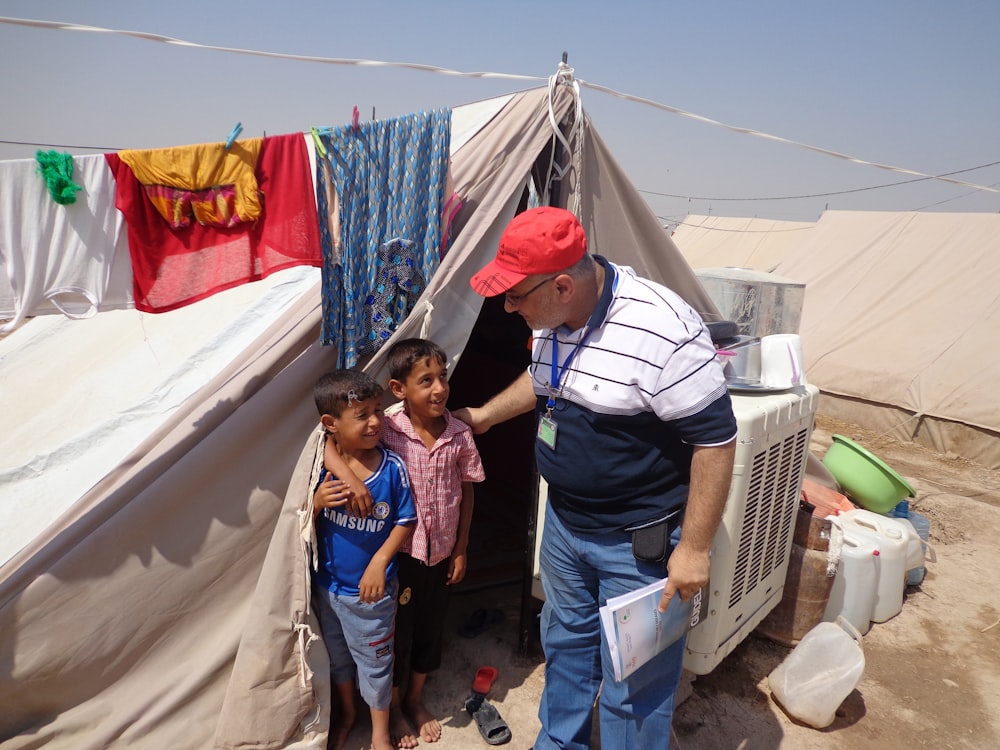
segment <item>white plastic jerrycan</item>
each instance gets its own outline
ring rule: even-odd
[[[827,622],[834,622],[839,617],[843,617],[857,630],[863,635],[869,631],[874,614],[879,576],[879,554],[874,542],[865,538],[845,536],[839,549],[839,559],[833,585],[830,592],[823,618]]]
[[[863,675],[865,666],[862,637],[854,627],[841,616],[834,622],[821,622],[808,632],[786,658],[769,674],[768,681],[772,694],[791,716],[816,728],[825,728],[833,722],[837,709],[843,701],[858,685]]]
[[[843,529],[845,538],[858,538],[870,540],[879,552],[879,568],[875,607],[872,620],[877,623],[885,622],[898,614],[902,607],[907,571],[923,563],[924,550],[922,542],[912,525],[901,519],[892,518],[860,508],[839,514],[838,519]]]
[[[843,513],[843,517],[860,526],[876,530],[880,533],[887,534],[889,529],[895,529],[899,531],[906,543],[905,562],[908,570],[921,565],[925,560],[924,543],[913,524],[904,519],[877,513],[861,508]]]

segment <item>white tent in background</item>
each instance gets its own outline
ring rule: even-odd
[[[1000,394],[995,387],[1000,380],[1000,355],[995,348],[1000,326],[1000,214],[827,211],[793,251],[774,270],[778,275],[806,284],[801,330],[807,375],[823,391],[820,412],[970,459],[993,468],[1000,468]]]
[[[207,368],[199,383],[153,418],[132,451],[112,457],[96,478],[87,477],[77,491],[64,485],[45,528],[24,541],[0,569],[0,733],[4,748],[239,748],[325,748],[329,698],[324,648],[309,610],[306,566],[299,529],[304,467],[315,419],[311,385],[336,359],[319,344],[321,305],[318,285],[281,301],[248,339]],[[553,201],[578,209],[594,250],[671,285],[711,319],[716,310],[677,250],[585,117],[575,116],[570,86],[540,89],[454,110],[452,174],[464,206],[453,246],[414,311],[396,334],[432,336],[458,363],[484,303],[468,286],[470,275],[493,256],[500,232],[524,202],[532,174],[547,184],[551,161],[567,168]],[[38,372],[32,391],[14,397],[46,399],[59,392],[81,402],[98,394],[60,354],[69,338],[85,347],[86,321],[36,343],[47,348],[49,368]],[[124,340],[105,357],[117,360],[153,343]],[[31,322],[3,343],[15,349],[36,323]],[[26,427],[17,437],[27,452],[35,430]],[[47,450],[63,437],[44,430]],[[191,326],[179,326],[169,336],[187,337]],[[551,121],[559,124],[567,139],[555,138]],[[146,401],[153,410],[165,406],[154,398]],[[368,366],[380,374],[379,355]],[[107,379],[130,375],[113,369]]]
[[[694,269],[727,267],[732,266],[760,271],[770,272],[798,245],[802,243],[815,223],[767,219],[712,216],[688,214],[671,235],[685,259]]]
[[[1000,395],[994,386],[1000,379],[1000,357],[992,346],[1000,337],[1000,215],[976,213],[825,211],[816,223],[784,222],[759,219],[688,216],[672,237],[692,268],[736,266],[772,272],[778,277],[806,285],[800,330],[808,380],[822,390],[819,412],[906,440],[912,440],[942,452],[963,456],[989,467],[1000,468]]]

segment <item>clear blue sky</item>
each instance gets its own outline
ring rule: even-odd
[[[565,52],[579,79],[718,120],[873,161],[936,175],[1000,161],[1000,5],[996,0],[865,0],[757,2],[575,1],[446,2],[267,0],[151,3],[132,0],[8,0],[0,4],[0,15],[150,32],[198,43],[301,55],[420,63],[467,72],[488,71],[538,77],[538,83],[454,77],[394,68],[351,67],[241,55],[164,44],[117,35],[38,29],[0,24],[0,141],[25,141],[64,146],[95,146],[105,150],[168,146],[224,140],[238,120],[244,124],[243,136],[294,132],[348,121],[354,104],[366,117],[386,117],[477,100],[545,83]],[[596,127],[660,217],[676,221],[688,213],[812,220],[829,209],[999,211],[1000,195],[934,181],[797,200],[721,200],[733,197],[758,199],[851,191],[913,178],[733,132],[585,88],[582,100]],[[1000,188],[999,165],[956,174],[956,178]],[[33,158],[36,147],[0,144],[0,159]]]

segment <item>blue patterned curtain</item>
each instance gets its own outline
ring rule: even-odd
[[[350,125],[316,131],[327,152],[317,170],[318,185],[331,174],[340,204],[340,253],[338,259],[329,228],[329,202],[324,188],[317,191],[324,263],[322,271],[322,296],[323,314],[321,343],[339,345],[338,368],[355,367],[360,352],[370,353],[371,314],[365,315],[364,305],[374,290],[386,256],[379,258],[379,250],[395,239],[412,243],[409,254],[415,267],[407,269],[416,279],[429,280],[439,264],[441,219],[449,157],[451,114],[450,108],[360,124],[355,131]],[[419,294],[408,295],[410,308]]]

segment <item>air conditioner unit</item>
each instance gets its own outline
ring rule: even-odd
[[[710,585],[709,614],[688,635],[684,667],[695,674],[707,674],[746,637],[781,600],[790,557],[793,531],[819,395],[817,387],[808,385],[781,392],[731,393],[738,424],[737,445],[732,483],[724,515],[713,544]]]
[[[684,667],[695,674],[707,674],[746,637],[781,600],[790,556],[793,529],[819,395],[817,387],[808,385],[781,392],[735,392],[731,394],[738,425],[737,446],[732,483],[724,515],[713,544],[708,617],[688,633]],[[547,490],[544,480],[540,480],[531,595],[544,601],[538,562]]]

